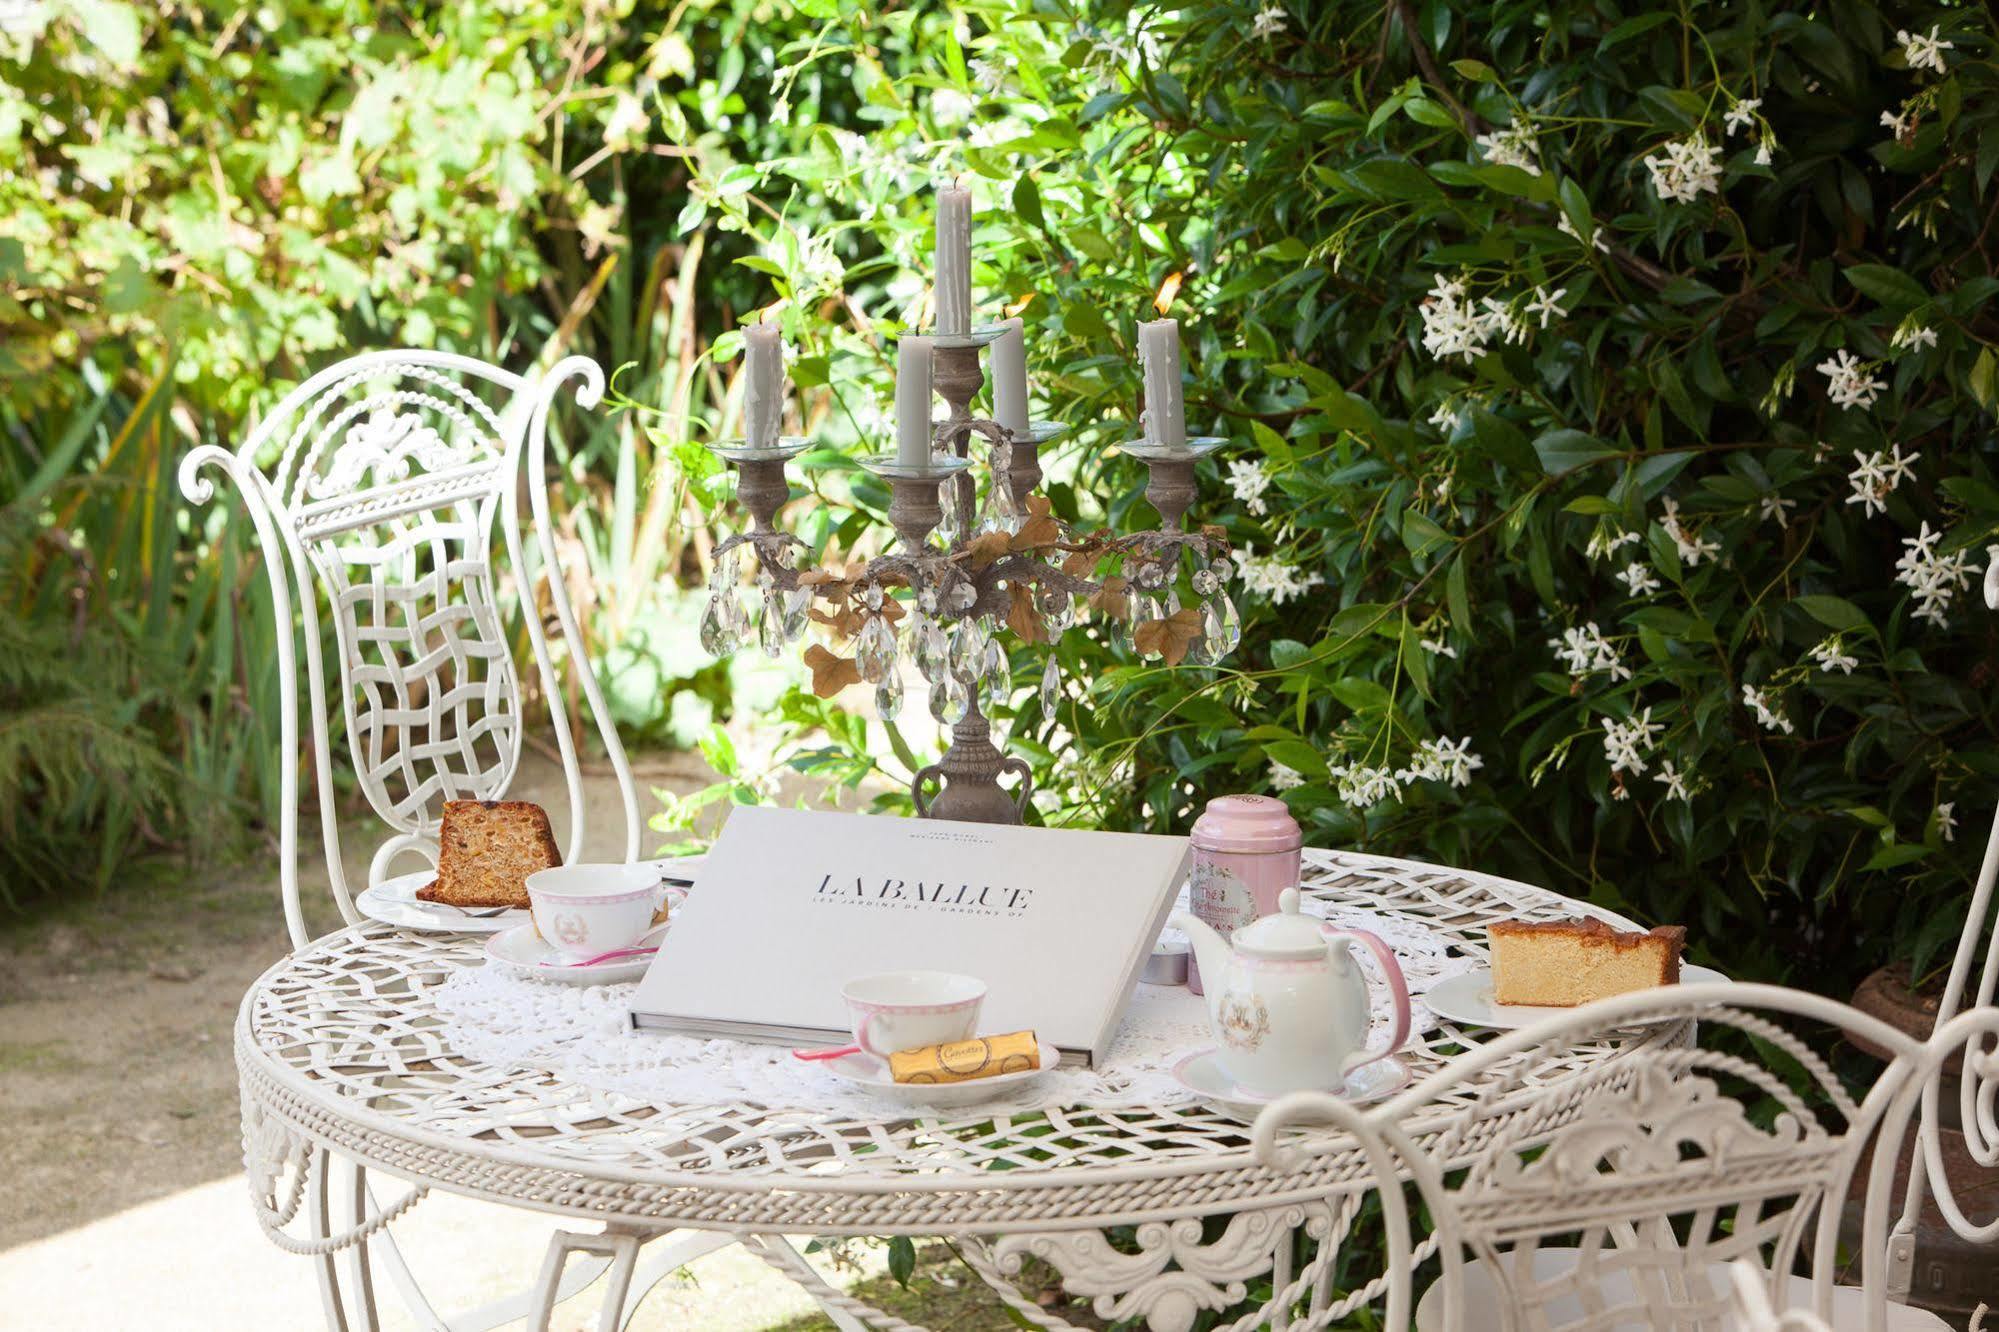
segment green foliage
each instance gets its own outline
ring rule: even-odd
[[[1750,976],[1791,976],[1836,991],[1892,953],[1929,966],[1957,929],[1977,839],[1952,840],[1991,806],[1995,759],[1976,578],[1999,519],[1988,438],[1998,376],[1990,235],[1999,122],[1986,20],[1970,11],[1710,5],[1632,18],[1610,5],[1211,5],[1175,15],[1112,2],[1020,13],[976,5],[906,15],[913,59],[876,72],[873,19],[849,12],[781,56],[794,114],[813,114],[836,76],[868,107],[868,136],[820,127],[778,161],[740,149],[687,95],[670,100],[661,127],[695,155],[694,221],[753,238],[803,366],[804,415],[875,437],[886,376],[874,329],[920,321],[930,178],[959,169],[984,182],[975,281],[993,303],[1027,294],[1033,373],[1058,415],[1077,428],[1048,470],[1058,512],[1083,522],[1146,522],[1136,470],[1112,455],[1136,397],[1132,330],[1164,274],[1184,270],[1190,424],[1238,441],[1199,512],[1221,516],[1240,549],[1248,633],[1233,669],[1164,671],[1080,628],[1057,647],[1065,674],[1089,687],[1046,719],[1030,699],[1001,712],[1041,774],[1044,819],[1183,829],[1205,796],[1281,784],[1315,840],[1475,864],[1693,929],[1700,953]],[[798,522],[820,555],[854,541],[884,500],[825,459]],[[801,765],[903,775],[879,731],[841,741],[802,750]],[[1940,29],[1946,71],[1911,67],[1896,31]],[[1017,679],[1038,675],[1040,651],[1015,651]]]

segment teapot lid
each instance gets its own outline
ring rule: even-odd
[[[1230,943],[1242,952],[1259,957],[1282,959],[1298,959],[1324,954],[1326,946],[1322,933],[1323,923],[1318,917],[1301,913],[1299,889],[1293,886],[1280,892],[1278,912],[1261,918],[1234,932]]]

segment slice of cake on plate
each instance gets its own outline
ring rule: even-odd
[[[416,893],[417,899],[462,907],[530,907],[525,881],[531,873],[563,863],[545,811],[536,803],[521,801],[447,801],[443,809],[436,880]]]
[[[1539,922],[1501,921],[1489,927],[1489,943],[1496,1004],[1567,1007],[1637,990],[1678,983],[1685,936],[1684,927],[1660,927],[1644,932],[1623,932],[1596,918]]]

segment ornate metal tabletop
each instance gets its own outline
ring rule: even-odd
[[[449,1049],[431,995],[454,969],[482,962],[477,941],[363,925],[330,934],[269,969],[246,995],[235,1032],[253,1190],[283,1214],[276,1183],[285,1161],[315,1147],[419,1185],[643,1231],[686,1227],[748,1235],[949,1235],[964,1238],[974,1266],[997,1284],[1030,1252],[1056,1265],[1074,1293],[1095,1295],[1105,1316],[1150,1315],[1155,1328],[1183,1327],[1195,1309],[1240,1301],[1248,1278],[1274,1272],[1279,1287],[1291,1280],[1283,1237],[1298,1227],[1336,1246],[1355,1210],[1337,1203],[1364,1173],[1359,1159],[1325,1143],[1299,1172],[1279,1173],[1254,1161],[1244,1124],[1194,1104],[1100,1111],[1085,1105],[1033,1113],[877,1120],[738,1104],[659,1105],[566,1082],[542,1070],[479,1064]],[[1467,954],[1483,958],[1489,922],[1593,914],[1630,929],[1632,923],[1544,890],[1478,873],[1358,854],[1307,851],[1304,892],[1340,908],[1386,909],[1423,920]],[[1525,1089],[1681,1032],[1660,1027],[1572,1049],[1537,1069]],[[1446,1022],[1403,1051],[1418,1078],[1479,1036]],[[1110,1227],[1137,1227],[1137,1253],[1116,1251],[1103,1236]],[[1221,1238],[1203,1242],[1202,1217],[1233,1216]]]

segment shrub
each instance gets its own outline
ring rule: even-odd
[[[1074,688],[1053,719],[1020,697],[1014,735],[1055,795],[1043,817],[1183,829],[1202,798],[1228,789],[1281,789],[1321,843],[1418,854],[1518,875],[1650,920],[1686,921],[1703,953],[1752,976],[1794,975],[1835,991],[1892,952],[1926,966],[1958,929],[1980,813],[1991,805],[1995,761],[1976,585],[1999,515],[1987,439],[1996,386],[1991,176],[1999,157],[1989,29],[1973,11],[1706,4],[1638,15],[1611,4],[1209,5],[1175,17],[1114,2],[978,27],[934,30],[923,61],[869,93],[877,135],[763,167],[733,159],[691,126],[706,158],[695,193],[767,247],[807,200],[845,205],[849,220],[828,227],[867,315],[894,320],[916,304],[905,273],[925,263],[920,175],[961,168],[985,180],[978,281],[997,298],[1028,294],[1035,376],[1080,430],[1051,472],[1057,510],[1085,520],[1141,521],[1137,469],[1108,455],[1135,398],[1132,328],[1165,273],[1186,269],[1190,422],[1235,437],[1204,505],[1237,539],[1248,636],[1230,670],[1166,670],[1073,629],[1057,650]],[[779,291],[806,291],[804,376],[858,417],[885,382],[857,327],[781,261]],[[877,511],[882,498],[827,471],[818,494]],[[872,760],[838,742],[801,758],[851,775]],[[961,143],[934,122],[942,105],[978,108]],[[820,505],[807,520],[815,541],[859,531]],[[826,50],[862,49],[864,20],[828,26]],[[781,228],[738,199],[769,191]],[[1038,650],[1015,657],[1022,685],[1039,675]]]

